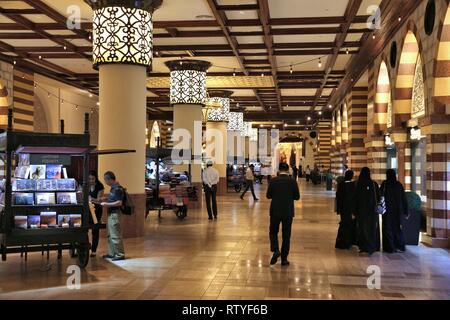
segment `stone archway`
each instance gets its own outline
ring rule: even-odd
[[[368,150],[367,157],[369,167],[372,173],[372,177],[375,181],[380,182],[385,179],[385,173],[387,165],[387,153],[383,133],[387,133],[388,116],[389,110],[391,107],[391,86],[388,68],[384,60],[380,65],[377,79],[375,87],[375,97],[373,107],[368,109],[367,131],[369,135],[365,145]]]

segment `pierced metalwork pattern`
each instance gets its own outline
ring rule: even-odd
[[[117,63],[150,66],[152,62],[153,34],[152,14],[144,10],[118,7],[106,7],[94,11],[93,28],[93,62],[95,67],[101,64]]]
[[[419,55],[416,65],[414,80],[413,88],[412,107],[411,114],[412,118],[416,118],[425,115],[425,97],[424,80],[421,59]]]
[[[213,109],[210,110],[208,116],[208,121],[219,122],[228,122],[229,120],[230,108],[230,100],[229,98],[217,97],[213,97],[209,98],[209,100],[214,103],[220,103],[222,107],[221,108]]]
[[[171,104],[204,104],[206,100],[206,72],[197,71],[193,70],[176,70],[170,72],[170,100]]]
[[[235,112],[230,112],[229,115],[229,120],[228,124],[227,129],[231,131],[243,131],[244,127],[243,113]]]

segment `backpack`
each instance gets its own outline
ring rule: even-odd
[[[123,193],[123,198],[122,203],[121,210],[124,215],[131,215],[134,213],[134,209],[135,207],[132,199],[127,190],[127,189],[122,187]]]

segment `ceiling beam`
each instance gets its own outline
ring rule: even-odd
[[[335,41],[335,45],[333,49],[333,53],[327,60],[325,67],[325,74],[324,79],[321,86],[317,91],[316,95],[316,99],[312,108],[311,107],[311,111],[314,111],[320,97],[322,96],[323,90],[326,87],[330,73],[333,69],[337,60],[340,51],[342,46],[345,42],[348,32],[358,12],[362,2],[362,0],[349,0],[345,13],[344,17],[345,21],[341,26],[341,33],[337,34]]]
[[[36,28],[36,24],[27,19],[20,15],[4,14],[7,18],[12,20],[31,31],[33,31],[42,36],[66,48],[67,51],[76,53],[82,58],[87,59],[91,62],[91,57],[87,56],[82,52],[74,45],[70,42],[63,39],[56,39],[52,38],[51,34],[50,34],[43,30]]]
[[[238,43],[235,37],[231,36],[227,26],[230,24],[224,13],[218,10],[216,0],[206,0],[215,18],[232,50],[237,59],[242,70],[241,71],[246,75],[250,74],[246,68],[242,58],[239,52]],[[258,95],[257,90],[253,89],[254,92],[262,108],[265,109],[264,105]]]
[[[341,24],[345,22],[343,17],[308,17],[304,18],[272,18],[269,25],[276,26],[301,25],[335,24]],[[177,21],[154,21],[154,29],[165,29],[166,27],[187,28],[218,27],[221,27],[216,20],[181,20]],[[235,19],[231,20],[228,20],[229,26],[260,26],[260,22],[259,19]],[[64,30],[68,28],[57,23],[35,23],[36,28],[43,30]],[[0,23],[0,30],[27,30],[23,27],[14,23]],[[363,23],[368,21],[369,16],[356,16],[353,22],[356,23]],[[81,30],[92,30],[92,22],[81,22]],[[12,11],[12,14],[21,14],[20,11]],[[7,9],[3,9],[5,13],[8,13]]]
[[[283,112],[281,100],[281,94],[280,89],[278,83],[278,77],[277,70],[278,66],[277,64],[276,57],[274,54],[274,44],[273,37],[271,32],[270,23],[270,14],[269,9],[268,0],[258,0],[259,9],[258,14],[263,28],[264,36],[264,41],[267,48],[268,55],[268,59],[270,63],[271,71],[278,103],[279,113]]]
[[[243,4],[241,5],[218,5],[217,8],[218,10],[225,11],[245,11],[258,10],[258,5],[254,4]]]
[[[41,13],[46,15],[57,22],[59,24],[67,28],[68,18],[63,15],[42,1],[30,0],[21,0]],[[90,41],[89,37],[89,33],[83,29],[74,28],[69,30],[80,36],[84,39]]]

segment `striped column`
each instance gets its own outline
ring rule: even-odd
[[[319,122],[318,126],[319,134],[319,158],[318,158],[320,166],[324,165],[328,169],[331,165],[331,158],[330,154],[331,148],[331,120],[323,120]]]
[[[348,143],[348,107],[347,103],[344,103],[342,108],[342,112],[341,131],[341,138],[343,144]]]
[[[160,124],[160,131],[162,144],[163,148],[169,148],[169,149],[173,147],[172,134],[172,124],[167,122],[168,121],[160,121],[159,126]]]
[[[8,119],[7,114],[8,116],[9,100],[9,94],[7,88],[6,83],[7,82],[2,79],[0,79],[0,129],[6,129],[7,127]],[[1,157],[0,160],[0,179],[4,179],[5,177],[5,166],[3,161]]]
[[[6,86],[6,82],[2,79],[0,79],[0,129],[6,129],[7,127],[8,119],[7,114],[8,116],[9,100],[9,94],[8,90]]]
[[[341,112],[340,107],[336,112],[336,146],[339,147],[342,142],[342,129],[341,116]]]
[[[13,129],[19,131],[28,131],[30,132],[34,131],[34,73],[24,70],[18,68],[14,68],[13,77]]]
[[[350,93],[347,96],[348,126],[348,155],[347,164],[351,170],[355,171],[355,175],[359,175],[359,173],[364,166],[367,166],[367,152],[365,148],[364,141],[367,135],[367,113],[368,91],[368,87],[354,87]]]
[[[433,238],[435,246],[446,246],[447,239],[450,235],[450,221],[448,213],[450,209],[450,189],[449,185],[450,173],[450,127],[448,123],[434,124],[422,128],[422,132],[427,138],[427,224],[427,233]],[[439,243],[442,238],[444,243]]]
[[[446,247],[450,247],[450,218],[449,214],[450,208],[450,129],[449,121],[450,107],[450,4],[447,8],[446,16],[441,26],[440,39],[434,72],[434,82],[433,109],[429,111],[430,116],[427,124],[421,126],[422,134],[426,136],[427,142],[427,232],[432,238],[432,242],[433,246]]]
[[[407,141],[407,134],[405,129],[399,129],[391,132],[391,138],[395,145],[397,153],[397,165],[398,169],[397,170],[398,180],[406,187],[406,181],[409,185],[409,190],[411,188],[410,184],[411,182],[410,169],[409,171],[409,176],[407,181],[406,176],[406,158],[407,154],[406,149],[409,149],[409,156],[411,156],[410,147]],[[410,168],[410,164],[409,167]]]
[[[365,140],[365,147],[367,151],[367,155],[368,165],[371,171],[371,176],[377,183],[381,183],[385,178],[385,174],[387,166],[387,154],[385,145],[384,141],[384,137],[377,136],[373,136]]]

